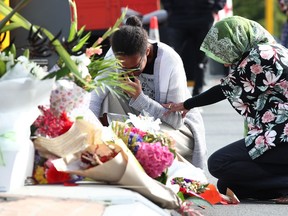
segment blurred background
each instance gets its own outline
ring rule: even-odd
[[[143,1],[133,0],[75,0],[77,6],[78,20],[78,28],[85,26],[86,31],[91,31],[92,33],[89,43],[93,43],[110,27],[115,23],[116,19],[120,17],[123,8],[127,7],[136,13],[140,17],[146,18],[145,28],[149,29],[149,14],[156,14],[158,17],[159,25],[160,40],[164,42],[166,41],[165,35],[165,17],[160,13],[157,15],[157,11],[163,12],[163,8],[160,0],[147,0]],[[230,14],[239,15],[256,21],[262,24],[278,41],[280,38],[283,25],[287,19],[286,15],[280,11],[278,0],[251,0],[247,1],[239,0],[227,0],[228,5],[221,12],[223,16],[232,15]],[[69,6],[68,1],[48,0],[31,0],[29,4],[19,12],[31,22],[44,27],[51,31],[54,35],[61,31],[61,36],[67,36],[70,27],[71,13]],[[15,42],[17,47],[25,47],[25,43],[28,33],[22,30],[11,32],[10,38],[6,38],[8,44],[9,40]],[[21,0],[3,0],[13,7]],[[55,62],[55,57],[51,57],[48,62],[51,67]],[[104,52],[109,48],[108,40],[103,44]],[[17,53],[21,54],[21,50]]]

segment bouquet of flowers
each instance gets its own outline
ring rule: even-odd
[[[65,183],[74,180],[78,180],[66,173],[60,172],[56,170],[52,162],[52,160],[57,158],[57,156],[48,152],[44,147],[44,150],[38,146],[34,146],[36,147],[34,163],[33,180],[33,184],[63,183]],[[38,107],[42,112],[35,121],[32,125],[32,134],[36,136],[41,136],[45,137],[54,138],[60,136],[68,131],[72,126],[74,122],[70,120],[65,112],[62,112],[59,116],[55,116],[50,109],[43,106]]]
[[[73,161],[73,167],[77,167],[77,169],[85,170],[104,163],[115,157],[119,153],[119,149],[112,144],[102,142],[98,137],[101,137],[101,129],[94,128],[96,126],[82,119],[78,119],[74,122],[71,122],[67,117],[63,111],[62,115],[58,119],[53,115],[49,114],[49,110],[45,110],[45,115],[38,118],[34,123],[36,127],[36,133],[41,133],[42,136],[37,136],[34,141],[36,151],[36,155],[34,163],[34,169],[33,176],[34,184],[51,184],[58,183],[70,184],[83,179],[85,177],[70,173],[59,171],[54,166],[55,161],[60,158],[66,158],[70,161]],[[43,125],[44,121],[47,124],[53,126],[47,129],[46,125]],[[57,122],[58,127],[53,127],[54,122]]]
[[[194,180],[181,177],[176,177],[171,180],[171,185],[175,186],[176,184],[177,188],[175,191],[177,191],[177,195],[181,198],[182,202],[182,206],[181,207],[180,212],[191,212],[198,213],[195,215],[201,215],[198,211],[195,212],[193,208],[190,208],[194,205],[200,206],[201,208],[205,208],[208,206],[212,206],[213,204],[220,203],[222,202],[222,198],[220,194],[214,185],[207,183],[203,183],[199,181]]]
[[[42,103],[46,103],[49,99],[53,84],[55,80],[51,79],[41,80],[47,73],[44,69],[35,63],[29,60],[29,53],[27,50],[23,55],[16,58],[16,50],[14,46],[10,46],[10,47],[0,52],[0,89],[1,93],[0,98],[1,101],[0,114],[0,172],[3,174],[0,180],[0,191],[5,191],[22,186],[23,186],[26,177],[31,175],[33,166],[33,161],[29,158],[33,158],[34,154],[33,144],[30,139],[30,126],[35,120],[39,114],[37,106]]]
[[[175,141],[167,134],[159,130],[159,126],[160,120],[154,122],[153,118],[147,115],[141,115],[138,117],[132,114],[129,114],[129,120],[125,123],[117,121],[112,121],[111,127],[114,132],[118,137],[124,141],[124,142],[134,155],[141,165],[145,171],[150,177],[160,181],[165,184],[167,180],[167,170],[172,164],[176,155],[175,154],[175,149],[174,145]]]

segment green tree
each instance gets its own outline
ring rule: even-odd
[[[265,27],[265,10],[266,6],[265,4],[265,0],[251,0],[247,1],[239,0],[233,0],[233,14],[245,17],[249,19],[254,20],[258,22],[264,27]],[[274,34],[273,34],[276,38],[280,38],[281,33],[283,24],[287,18],[279,9],[278,0],[274,0]]]

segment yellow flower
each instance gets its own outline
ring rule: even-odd
[[[34,177],[36,181],[40,184],[47,184],[48,182],[46,178],[45,177],[45,171],[44,167],[38,166],[37,166],[35,170],[35,172]]]

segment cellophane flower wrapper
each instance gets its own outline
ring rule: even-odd
[[[49,102],[50,95],[54,81],[54,79],[46,80],[41,80],[29,74],[28,69],[21,64],[17,64],[4,75],[0,80],[0,99],[1,103],[0,110],[0,147],[2,154],[2,161],[0,156],[0,171],[1,175],[0,182],[0,191],[6,191],[15,189],[24,185],[24,182],[27,176],[31,176],[33,168],[33,163],[34,151],[33,144],[30,139],[30,127],[39,114],[38,105]]]
[[[86,169],[81,169],[80,160],[79,161],[81,151],[52,161],[58,171],[74,174],[98,181],[106,182],[120,185],[125,188],[126,187],[140,193],[141,194],[164,208],[176,209],[180,207],[180,198],[169,188],[148,176],[143,169],[137,160],[121,139],[117,138],[113,132],[108,128],[104,127],[105,133],[103,131],[103,141],[108,142],[117,148],[119,153],[112,159],[102,164]],[[110,137],[107,133],[111,133]]]
[[[89,109],[90,99],[90,93],[85,90],[77,85],[73,82],[72,81],[63,79],[64,80],[60,80],[56,81],[55,86],[52,92],[51,91],[50,104],[50,109],[56,114],[54,115],[58,115],[63,111],[65,111],[68,115],[75,111],[76,110],[87,110]]]

